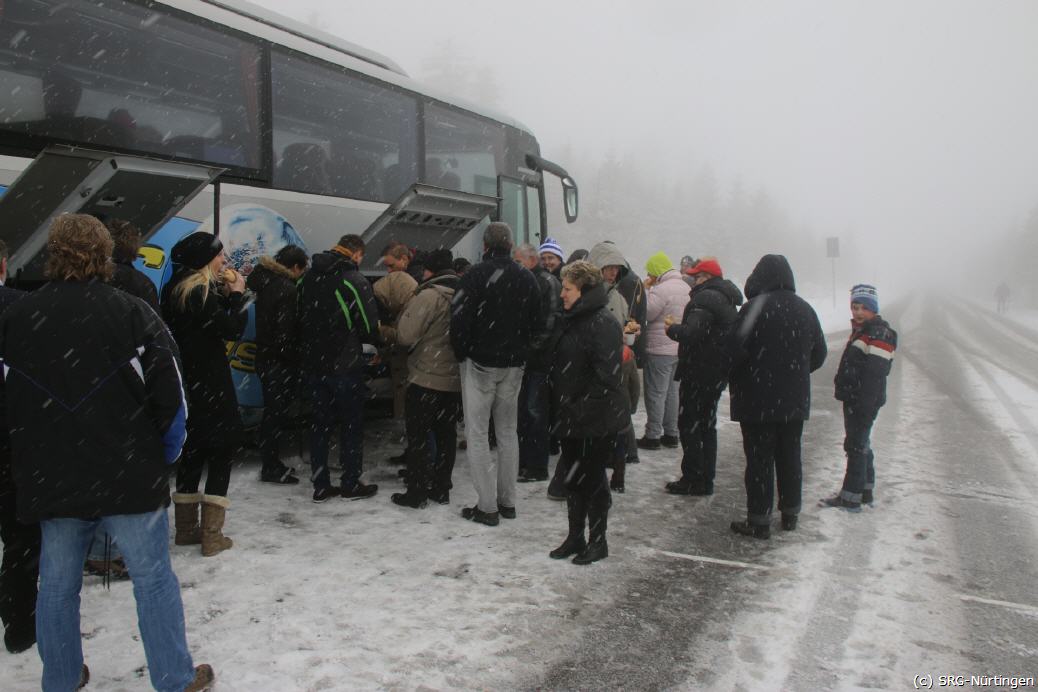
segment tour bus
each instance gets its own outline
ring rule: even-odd
[[[360,233],[369,249],[361,269],[372,278],[383,271],[377,263],[379,250],[392,239],[416,248],[452,247],[456,255],[478,260],[483,227],[491,220],[508,221],[518,242],[539,243],[546,227],[545,175],[561,179],[564,217],[571,223],[577,217],[577,187],[563,168],[543,158],[531,130],[513,119],[420,85],[389,59],[321,31],[237,0],[3,0],[0,6],[0,234],[10,249],[10,281],[29,287],[41,281],[47,229],[55,215],[71,211],[125,219],[138,225],[146,240],[137,264],[160,288],[172,272],[166,253],[182,236],[199,229],[217,233],[238,269],[292,242],[312,253],[331,248],[343,233]],[[229,357],[243,407],[261,406],[261,395],[253,371],[252,321],[241,342],[229,345]]]

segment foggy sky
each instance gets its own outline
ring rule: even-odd
[[[640,151],[665,182],[694,174],[710,163],[723,183],[738,178],[765,187],[792,218],[826,236],[853,232],[872,262],[885,263],[881,276],[892,278],[923,257],[941,272],[957,271],[977,247],[1019,221],[1038,203],[1038,2],[906,0],[855,2],[731,2],[611,2],[530,0],[520,3],[317,0],[260,0],[259,4],[302,21],[311,21],[346,39],[390,56],[415,77],[448,38],[464,60],[493,69],[501,94],[501,108],[534,130],[548,159],[565,150],[590,160]]]

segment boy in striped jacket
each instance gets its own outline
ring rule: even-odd
[[[847,456],[846,472],[841,491],[835,496],[821,501],[824,506],[843,508],[853,511],[860,511],[862,503],[872,504],[875,479],[873,453],[870,442],[870,433],[879,410],[886,401],[886,383],[897,344],[897,334],[879,314],[878,295],[874,286],[860,283],[851,289],[852,331],[841,359],[835,379],[835,398],[843,403],[845,430],[844,450]]]

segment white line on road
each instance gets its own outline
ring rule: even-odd
[[[690,555],[659,550],[657,552],[670,557],[692,561],[696,561],[735,567],[739,568],[766,571],[770,568],[765,566],[742,562],[714,558],[703,556]]]
[[[964,594],[958,595],[962,601],[973,602],[990,605],[994,605],[1022,611],[1034,615],[1038,615],[1038,607],[1030,605],[978,597]]]

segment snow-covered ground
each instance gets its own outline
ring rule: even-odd
[[[308,484],[287,488],[258,483],[258,462],[248,456],[234,474],[227,531],[236,546],[218,557],[202,558],[196,548],[172,547],[175,569],[182,583],[189,639],[196,661],[214,664],[220,691],[622,688],[627,689],[908,689],[916,674],[1036,674],[1038,603],[1033,591],[1038,513],[1032,505],[1038,456],[1034,425],[1038,401],[1033,342],[986,313],[941,312],[913,303],[893,314],[903,342],[873,440],[880,483],[877,505],[857,515],[814,506],[838,487],[843,472],[842,419],[832,396],[831,377],[843,343],[847,306],[826,312],[824,302],[816,307],[832,335],[830,362],[814,379],[814,410],[804,435],[804,507],[799,531],[763,542],[733,537],[726,524],[743,513],[742,455],[738,425],[728,421],[727,397],[721,401],[717,493],[706,499],[668,496],[661,485],[678,474],[679,451],[642,452],[642,463],[628,468],[627,493],[615,496],[609,524],[610,558],[585,568],[546,557],[565,534],[565,505],[545,498],[546,483],[519,484],[518,518],[492,529],[460,519],[460,509],[475,502],[464,452],[459,453],[451,505],[409,511],[389,503],[389,494],[403,489],[386,458],[400,449],[396,427],[376,422],[368,432],[365,480],[381,485],[375,499],[312,504]],[[86,578],[83,593],[83,647],[94,678],[88,689],[122,691],[149,689],[129,582],[103,589],[98,578]],[[18,656],[0,654],[0,688],[16,692],[39,689],[40,664],[34,650]],[[601,671],[582,669],[600,647],[614,647]],[[658,658],[669,642],[677,642],[673,659]]]

